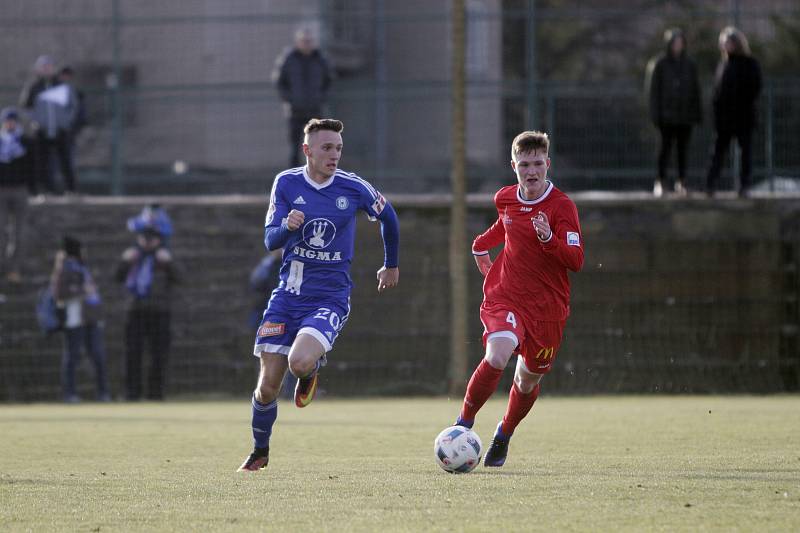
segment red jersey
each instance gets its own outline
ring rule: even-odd
[[[503,250],[498,254],[485,278],[483,287],[485,304],[506,305],[534,320],[553,321],[565,320],[569,314],[569,302],[570,286],[567,270],[578,272],[582,267],[584,259],[583,245],[576,206],[566,194],[556,188],[552,183],[548,183],[545,193],[536,200],[526,200],[521,195],[517,184],[501,188],[494,198],[499,217],[497,221],[484,233],[476,237],[473,243],[473,254],[482,255],[500,244],[504,244]],[[539,241],[532,220],[540,211],[547,216],[552,232],[550,239],[546,242]]]

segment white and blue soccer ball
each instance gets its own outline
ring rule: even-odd
[[[450,473],[468,473],[475,469],[481,461],[483,448],[479,436],[471,429],[456,425],[444,429],[436,438],[434,442],[434,454],[438,465],[444,470]]]

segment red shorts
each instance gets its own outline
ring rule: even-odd
[[[516,338],[517,345],[514,353],[522,357],[526,367],[530,372],[538,374],[547,374],[550,370],[561,343],[565,321],[541,321],[531,319],[507,307],[496,304],[488,304],[484,302],[480,309],[480,318],[484,326],[483,342],[485,346],[489,337],[494,335]]]

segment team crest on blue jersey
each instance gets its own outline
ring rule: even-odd
[[[325,248],[334,240],[336,233],[336,227],[330,220],[323,218],[314,218],[304,225],[303,232],[303,239],[306,244],[313,249],[320,250]]]
[[[336,199],[336,204],[337,208],[341,210],[345,210],[347,209],[349,205],[349,201],[346,197],[342,196],[341,196]]]

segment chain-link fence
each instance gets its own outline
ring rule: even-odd
[[[0,97],[4,105],[15,103],[35,57],[46,53],[75,69],[77,85],[85,94],[89,123],[77,139],[81,190],[99,192],[265,192],[270,176],[285,167],[289,150],[286,119],[270,75],[275,58],[291,43],[294,30],[301,25],[314,29],[337,74],[329,96],[328,112],[346,123],[344,167],[368,177],[388,191],[443,191],[448,189],[450,104],[450,18],[448,2],[391,2],[386,0],[181,2],[164,4],[126,0],[39,0],[35,2],[3,2],[2,37],[5,68],[0,71]],[[655,170],[655,132],[647,117],[642,90],[645,64],[660,48],[663,29],[677,24],[685,29],[705,87],[705,120],[691,138],[689,185],[699,185],[705,173],[712,134],[709,107],[710,80],[718,57],[716,35],[725,24],[736,23],[747,33],[765,71],[765,87],[760,100],[760,125],[754,147],[755,179],[800,175],[800,148],[794,132],[800,128],[800,79],[794,78],[800,10],[791,1],[662,3],[649,1],[588,4],[575,1],[475,0],[467,1],[468,167],[470,191],[489,191],[508,178],[508,144],[515,133],[529,127],[544,128],[553,134],[554,177],[564,189],[630,190],[650,187]]]

